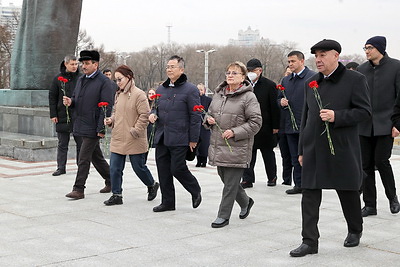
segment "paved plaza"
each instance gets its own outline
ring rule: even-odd
[[[257,181],[252,189],[245,189],[255,202],[250,215],[244,220],[238,219],[239,207],[235,205],[229,225],[220,229],[211,229],[210,224],[216,218],[222,186],[215,167],[195,168],[195,161],[188,165],[201,184],[203,201],[199,208],[192,209],[190,196],[175,179],[177,197],[176,210],[162,213],[152,213],[152,208],[160,203],[160,195],[152,202],[147,201],[147,189],[134,174],[129,164],[126,165],[123,188],[124,204],[117,206],[106,206],[102,203],[111,195],[97,193],[105,185],[93,167],[88,178],[85,200],[68,200],[64,195],[71,191],[77,168],[73,160],[69,160],[66,175],[54,177],[50,174],[56,169],[56,162],[24,162],[0,157],[0,224],[1,228],[0,249],[0,266],[400,266],[400,214],[392,216],[379,176],[377,180],[378,196],[378,215],[364,218],[364,230],[360,246],[346,249],[342,244],[347,234],[346,226],[335,190],[327,190],[323,192],[319,226],[321,236],[318,254],[297,258],[290,257],[288,252],[301,244],[301,220],[300,205],[301,195],[286,195],[284,191],[291,187],[281,185],[280,150],[276,150],[279,177],[277,187],[267,187],[261,156],[256,166]],[[393,155],[391,160],[400,192],[400,155]],[[153,174],[157,177],[153,150],[150,154],[148,164]]]

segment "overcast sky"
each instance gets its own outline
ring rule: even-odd
[[[207,43],[219,45],[227,45],[229,39],[237,39],[238,31],[245,30],[249,27],[260,30],[260,36],[270,39],[274,43],[280,43],[288,41],[297,43],[297,48],[310,56],[309,49],[315,43],[325,38],[337,40],[342,46],[342,54],[364,54],[362,48],[368,38],[377,35],[386,36],[388,42],[387,49],[388,54],[392,57],[400,59],[400,45],[399,22],[400,0],[301,0],[270,0],[254,1],[232,0],[203,0],[199,1],[181,0],[170,1],[160,0],[137,1],[127,0],[83,0],[81,26],[94,40],[97,45],[104,44],[106,51],[135,52],[151,46],[159,44],[168,40],[167,25],[171,25],[171,41],[182,44]],[[22,3],[22,0],[13,0],[15,4]],[[9,1],[3,0],[3,5]]]

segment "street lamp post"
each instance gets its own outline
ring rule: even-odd
[[[204,73],[204,77],[205,75],[204,81],[205,89],[208,90],[208,62],[209,54],[217,51],[215,49],[211,49],[207,51],[206,51],[203,49],[199,50],[197,50],[195,51],[199,53],[203,53],[205,54]]]

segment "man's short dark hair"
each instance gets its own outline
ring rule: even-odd
[[[110,69],[104,69],[102,73],[104,74],[108,72],[112,72],[111,71]]]
[[[184,68],[184,59],[181,57],[177,55],[175,55],[171,56],[168,60],[168,61],[173,60],[177,60],[178,64],[181,68]]]
[[[288,55],[287,57],[296,56],[299,58],[297,59],[303,60],[305,58],[303,53],[299,51],[291,51]]]
[[[356,70],[359,65],[358,63],[354,62],[348,62],[350,63],[346,64],[346,68],[349,69],[351,69]]]

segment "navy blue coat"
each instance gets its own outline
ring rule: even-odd
[[[187,82],[187,78],[185,74],[182,74],[172,87],[170,84],[170,79],[167,79],[163,84],[158,87],[156,92],[161,95],[156,104],[157,109],[152,111],[154,113],[158,116],[156,123],[156,130],[154,142],[157,146],[163,136],[163,142],[165,146],[189,146],[189,142],[198,142],[199,138],[201,121],[201,113],[192,110],[195,105],[200,105],[200,97],[198,89],[194,84]]]
[[[74,107],[74,112],[73,116],[74,120],[74,129],[73,131],[74,135],[79,136],[95,138],[98,133],[105,133],[104,118],[104,113],[102,109],[98,107],[98,102],[105,102],[109,103],[107,110],[107,117],[111,116],[113,101],[113,95],[115,90],[110,79],[97,70],[92,77],[88,78],[84,75],[79,78],[72,98],[72,107]]]
[[[306,67],[300,74],[293,77],[293,74],[287,76],[282,79],[282,85],[285,89],[285,94],[288,100],[289,100],[289,104],[293,112],[296,122],[298,129],[300,129],[300,124],[302,115],[302,111],[304,102],[304,87],[305,81],[317,73],[311,70],[307,67]],[[279,133],[284,134],[288,134],[299,133],[299,130],[298,130],[293,129],[289,110],[287,107],[282,107],[280,104],[282,98],[284,98],[283,93],[280,91],[278,94],[278,104],[281,108],[281,120]]]

